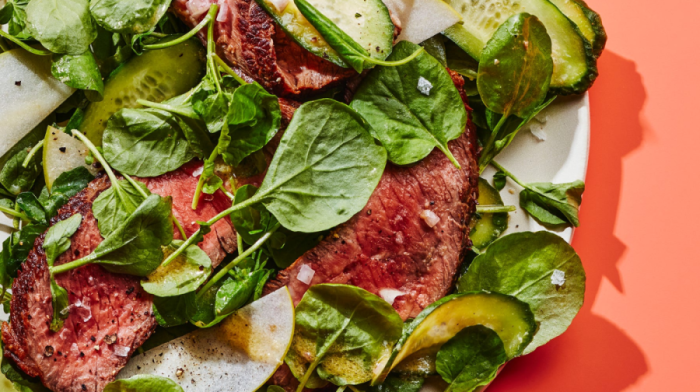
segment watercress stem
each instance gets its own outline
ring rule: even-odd
[[[491,156],[492,154],[493,145],[495,142],[497,136],[509,116],[509,114],[504,113],[494,129],[492,131],[488,141],[484,147],[483,150],[485,154],[484,155],[485,160],[480,163],[480,175],[484,171],[493,157]]]
[[[423,52],[425,51],[423,47],[421,47],[409,56],[403,59],[395,61],[388,61],[378,60],[373,58],[369,56],[366,57],[365,61],[369,63],[382,66],[391,67],[400,66],[406,64],[414,59]]]
[[[233,201],[235,198],[235,196],[229,192],[228,191],[224,186],[225,185],[221,184],[219,189],[231,200]]]
[[[223,277],[233,268],[265,244],[265,243],[281,226],[278,222],[274,227],[259,239],[249,248],[239,255],[232,261],[219,271],[216,275],[212,277],[202,289],[198,291],[196,298],[198,299]]]
[[[516,206],[510,206],[490,205],[476,206],[476,212],[482,214],[504,213],[508,213],[516,211]]]
[[[35,156],[39,149],[43,148],[44,141],[42,140],[36,144],[29,152],[27,156],[23,162],[22,165],[23,168],[27,168],[33,157]]]
[[[45,56],[52,55],[52,52],[33,48],[22,41],[0,29],[0,36],[16,44],[27,51],[33,54],[41,56]]]
[[[242,237],[241,237],[240,233],[236,232],[237,237],[237,241],[238,253],[239,255],[243,253],[245,251]]]
[[[83,134],[75,129],[70,131],[73,136],[81,140],[91,152],[93,157],[97,159],[105,170],[112,184],[116,184],[117,180],[116,176],[104,158],[97,149],[95,145]]]
[[[490,164],[510,178],[523,188],[530,189],[530,187],[523,183],[509,171],[495,161],[491,160]]]
[[[151,108],[165,111],[177,114],[181,116],[197,120],[199,120],[199,117],[194,117],[191,112],[183,111],[178,108],[171,105],[149,101],[148,100],[138,99],[137,102],[140,105]]]
[[[13,222],[13,226],[15,230],[20,230],[22,226],[21,227],[21,223],[24,221],[18,217],[14,217]],[[15,202],[14,207],[14,211],[17,213],[21,213],[21,209],[19,203]],[[24,220],[27,221],[29,220]]]
[[[49,270],[52,275],[55,275],[75,269],[91,263],[96,259],[95,253],[92,253],[87,256],[83,258],[76,260],[63,264],[56,266],[49,267]]]
[[[242,85],[245,85],[249,83],[247,82],[242,78],[230,67],[216,54],[214,54],[213,57],[215,62],[228,74],[233,77],[236,81]]]
[[[168,47],[173,46],[186,41],[192,37],[196,34],[214,18],[218,9],[218,5],[215,4],[210,7],[209,11],[203,20],[191,30],[178,38],[174,40],[162,43],[155,44],[143,45],[143,50],[152,50],[163,49]]]
[[[0,39],[0,48],[1,52],[0,53],[8,51],[11,49],[6,43],[4,39],[1,36]]]
[[[0,206],[0,212],[4,213],[13,217],[21,219],[25,221],[29,221],[30,220],[27,215],[21,212],[19,212],[14,209],[12,209]]]
[[[215,49],[215,45],[213,37],[213,32],[214,24],[213,22],[209,24],[207,34],[207,65],[211,73],[215,83],[218,92],[222,93],[220,82],[221,76],[215,64],[214,60],[214,56],[216,56]],[[218,5],[212,3],[211,7],[215,10],[218,9]],[[210,11],[211,14],[211,8]]]

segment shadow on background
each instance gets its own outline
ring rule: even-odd
[[[573,244],[583,261],[587,274],[587,291],[584,306],[571,327],[565,334],[527,356],[511,361],[487,392],[539,391],[608,392],[622,391],[639,380],[648,370],[647,362],[641,349],[627,334],[609,321],[591,312],[604,277],[621,292],[625,292],[617,265],[628,248],[614,234],[620,198],[623,171],[622,162],[625,156],[641,146],[644,130],[639,116],[646,100],[646,92],[634,62],[607,51],[598,61],[600,76],[591,90],[591,114],[592,118],[591,145],[588,173],[581,215],[582,227],[576,231]]]

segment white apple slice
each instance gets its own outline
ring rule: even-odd
[[[37,56],[20,49],[16,49],[0,54],[0,96],[3,100],[0,109],[0,156],[2,156],[50,114],[75,91],[61,82],[52,77],[50,69],[51,64],[50,56]]]
[[[100,171],[84,162],[89,151],[85,145],[79,140],[54,127],[49,126],[45,135],[43,151],[43,165],[45,181],[49,190],[57,177],[61,174],[81,166],[86,167],[94,176]]]
[[[418,44],[428,39],[441,32],[462,20],[461,15],[446,3],[441,0],[384,0],[385,4],[395,17],[398,17],[401,23],[402,31],[398,38],[399,41],[406,40],[413,43]]]
[[[284,287],[244,307],[218,325],[209,329],[201,329],[164,344],[132,358],[117,378],[127,378],[139,374],[152,374],[169,378],[181,385],[186,392],[254,392],[268,380],[282,363],[290,346],[294,331],[294,307],[288,289]]]

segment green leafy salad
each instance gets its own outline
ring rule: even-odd
[[[16,323],[14,293],[28,257],[46,257],[49,335],[75,327],[65,320],[80,310],[61,281],[91,263],[110,273],[130,276],[152,300],[152,315],[159,326],[142,347],[132,347],[141,354],[188,336],[209,336],[216,344],[237,346],[243,365],[217,364],[212,369],[249,382],[245,388],[226,385],[205,388],[181,375],[183,369],[203,372],[204,365],[171,355],[178,372],[113,376],[103,391],[169,391],[232,390],[244,392],[316,389],[361,392],[417,392],[428,382],[450,392],[479,391],[491,382],[509,359],[528,354],[565,332],[583,304],[586,276],[580,259],[571,246],[554,232],[577,226],[585,183],[526,183],[513,174],[522,168],[504,167],[497,158],[559,96],[583,93],[593,84],[606,38],[599,16],[581,0],[420,0],[221,0],[0,0],[0,75],[3,98],[10,101],[23,85],[12,64],[29,64],[20,69],[47,82],[44,108],[35,113],[9,113],[19,126],[0,124],[0,135],[12,142],[0,146],[0,208],[3,239],[0,255],[0,303]],[[281,294],[265,303],[266,284],[364,210],[388,167],[412,168],[434,154],[456,171],[479,170],[477,207],[470,221],[461,223],[473,246],[461,255],[449,294],[426,307],[414,318],[404,319],[386,296],[354,286],[315,280],[296,305]],[[312,92],[281,98],[265,87],[266,74],[250,74],[226,54],[238,50],[235,39],[263,40],[262,36],[233,37],[232,19],[244,4],[259,11],[287,41],[349,77]],[[8,355],[2,358],[3,383],[18,391],[74,390],[54,387],[45,377],[31,377]],[[195,162],[197,168],[186,204],[147,185]],[[507,187],[519,190],[520,210],[551,231],[515,232],[508,215],[519,209],[504,204],[500,193]],[[222,259],[214,259],[203,244],[219,235],[216,225],[225,220],[235,229],[235,249]],[[271,358],[262,359],[233,332],[244,324],[253,336],[269,334]],[[451,146],[467,132],[478,144],[478,160],[469,168]],[[67,207],[97,180],[110,183],[81,214]],[[101,237],[86,255],[70,251],[93,219]],[[226,204],[209,218],[181,221],[175,210],[200,211],[220,196]],[[291,328],[254,329],[285,314],[292,315]],[[271,376],[283,364],[293,382],[282,384]],[[482,176],[489,165],[497,170],[494,176]],[[312,65],[302,72],[320,72]]]

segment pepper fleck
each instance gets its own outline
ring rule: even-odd
[[[21,81],[15,81],[15,85],[17,86],[21,86]]]
[[[66,151],[66,147],[60,147],[59,150],[63,153],[67,152]]]

